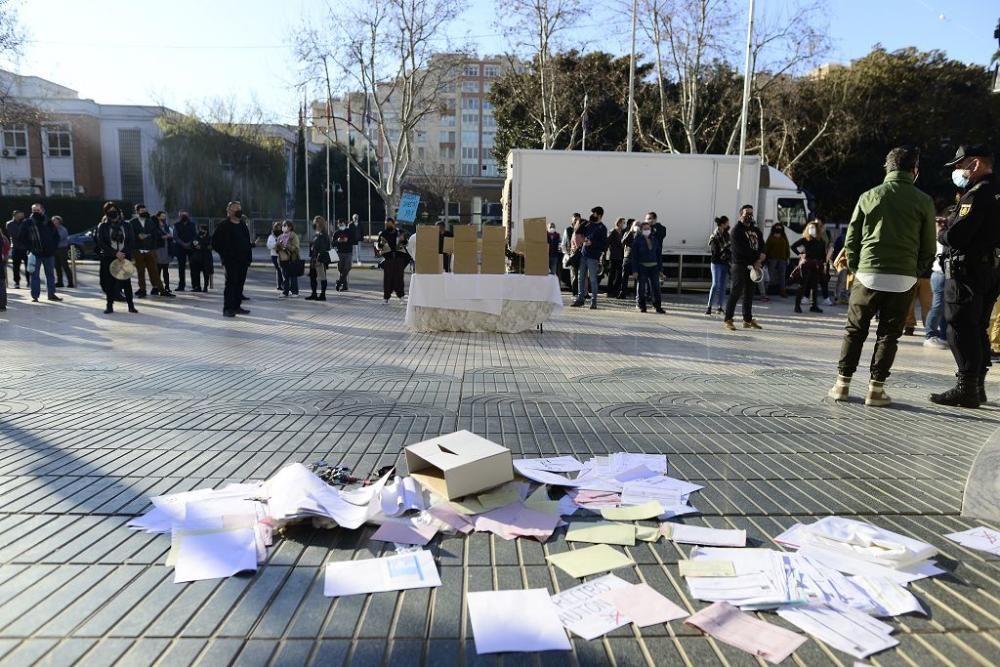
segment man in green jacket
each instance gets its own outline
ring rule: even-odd
[[[850,381],[857,367],[872,317],[879,315],[875,347],[871,363],[871,378],[865,402],[869,406],[885,407],[892,403],[884,389],[897,349],[897,342],[903,331],[918,275],[932,264],[935,253],[935,212],[931,198],[913,185],[919,170],[919,150],[911,145],[893,148],[887,155],[885,165],[886,176],[882,184],[861,195],[848,226],[845,247],[848,270],[856,276],[849,301],[847,322],[838,369],[838,379],[828,395],[835,401],[848,401]]]

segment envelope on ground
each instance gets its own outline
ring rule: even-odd
[[[623,567],[634,565],[634,561],[624,554],[607,545],[603,544],[546,556],[547,561],[573,577],[578,578]]]

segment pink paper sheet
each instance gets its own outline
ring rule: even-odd
[[[766,622],[759,620],[731,605],[725,602],[716,602],[688,618],[685,623],[697,627],[717,640],[755,655],[775,664],[782,662],[807,640],[807,637]]]

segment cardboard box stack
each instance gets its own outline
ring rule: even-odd
[[[454,254],[452,262],[452,272],[456,274],[475,274],[479,273],[478,258],[478,247],[477,228],[472,225],[455,225],[453,229],[454,235]]]
[[[422,274],[438,274],[443,272],[443,260],[438,251],[439,232],[436,225],[419,225],[417,231],[415,266],[415,272]]]
[[[525,218],[523,222],[524,230],[523,248],[524,260],[524,273],[528,275],[543,276],[549,273],[549,249],[547,239],[546,218]]]
[[[481,274],[504,274],[506,269],[505,252],[505,228],[498,226],[483,226],[482,231],[482,243]]]

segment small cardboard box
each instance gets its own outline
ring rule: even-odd
[[[442,257],[438,251],[439,243],[439,235],[438,228],[434,225],[419,225],[417,231],[415,266],[415,272],[421,274],[437,274],[442,272]]]
[[[540,243],[527,241],[524,245],[524,273],[527,275],[548,275],[549,271],[549,246],[547,242]]]
[[[478,238],[478,231],[476,226],[468,224],[453,225],[454,240],[456,244],[465,242],[466,243],[475,243]]]
[[[426,488],[450,500],[489,489],[513,480],[512,458],[510,450],[465,430],[463,430],[405,447],[405,458],[410,475]]]
[[[493,226],[483,227],[483,232],[481,256],[481,265],[480,273],[485,274],[505,274],[506,265],[505,246],[505,231],[503,227]]]
[[[456,274],[477,274],[479,271],[479,264],[478,247],[476,242],[455,242],[455,251],[452,261],[452,272]]]
[[[524,232],[524,240],[527,242],[544,243],[547,239],[547,233],[546,218],[526,218],[523,220]]]

